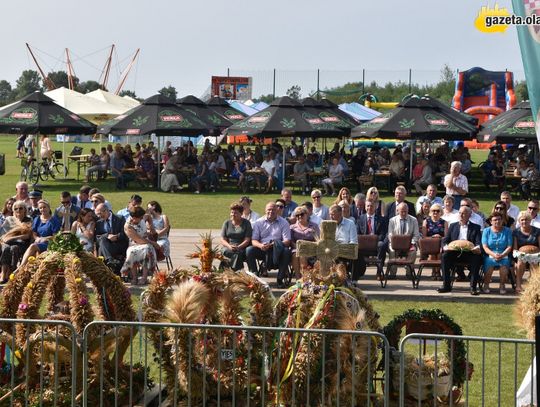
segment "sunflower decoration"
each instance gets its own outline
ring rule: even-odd
[[[201,235],[202,245],[198,251],[188,256],[201,259],[201,267],[189,270],[177,269],[170,273],[157,273],[142,297],[144,321],[203,325],[209,327],[192,330],[172,327],[164,331],[149,330],[149,335],[156,349],[161,349],[158,361],[163,368],[168,389],[178,389],[169,393],[169,398],[183,400],[189,398],[194,405],[201,404],[205,393],[207,402],[233,400],[242,405],[249,399],[256,400],[265,384],[260,377],[266,362],[265,353],[272,339],[270,334],[257,331],[246,331],[241,328],[246,325],[272,326],[274,321],[273,308],[274,299],[267,283],[252,274],[241,271],[237,272],[227,269],[220,271],[212,267],[213,259],[219,258],[218,251],[211,245],[211,235]],[[227,325],[240,327],[220,330],[213,329],[211,325]]]
[[[76,359],[82,362],[82,334],[87,325],[94,320],[111,320],[134,321],[136,316],[131,299],[131,294],[100,258],[84,251],[78,239],[74,234],[61,232],[50,241],[48,250],[35,257],[30,257],[27,263],[10,276],[9,281],[2,293],[0,305],[0,317],[5,318],[55,320],[68,322],[75,328],[74,333],[62,326],[53,325],[42,328],[27,324],[1,325],[0,330],[4,332],[0,339],[4,347],[15,347],[12,352],[18,359],[16,364],[9,367],[17,370],[15,387],[9,389],[0,387],[0,393],[16,397],[22,386],[29,393],[40,390],[40,368],[49,374],[42,382],[53,387],[55,378],[64,383],[63,377],[71,378],[72,349],[76,348]],[[99,390],[99,361],[111,358],[121,360],[129,344],[129,335],[121,331],[103,331],[90,333],[88,348],[89,354],[89,397]],[[129,370],[121,365],[118,370],[118,382],[129,381]],[[76,373],[78,388],[82,389],[82,363],[77,363]],[[107,363],[102,363],[105,376],[114,378],[115,369]],[[96,297],[96,304],[92,307],[87,282],[92,286]],[[42,302],[46,302],[46,314],[40,314]],[[104,339],[95,341],[92,335],[99,335]],[[66,289],[69,295],[65,296]],[[46,366],[42,367],[43,360]]]

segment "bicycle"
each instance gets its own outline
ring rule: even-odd
[[[40,174],[39,173],[39,169],[35,162],[36,160],[32,157],[26,157],[21,159],[21,164],[22,168],[20,176],[20,181],[27,181],[34,185],[39,181]]]
[[[64,164],[57,161],[57,152],[54,153],[56,154],[52,156],[52,163],[49,163],[49,159],[45,158],[38,164],[39,172],[39,177],[44,181],[48,180],[49,176],[53,179],[55,179],[57,175],[63,175],[65,178],[68,174],[68,169],[64,165]]]

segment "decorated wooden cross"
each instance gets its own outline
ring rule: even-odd
[[[297,241],[297,256],[302,257],[316,257],[320,263],[320,269],[323,276],[328,275],[335,259],[339,258],[356,259],[358,255],[358,244],[342,243],[335,240],[337,225],[336,221],[324,220],[320,224],[321,235],[319,240],[315,242],[301,240]]]

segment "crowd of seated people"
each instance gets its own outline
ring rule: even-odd
[[[103,256],[106,264],[114,272],[135,284],[144,284],[148,282],[148,277],[155,271],[157,262],[170,255],[170,244],[169,240],[170,222],[158,201],[151,200],[143,207],[142,196],[135,194],[131,197],[126,207],[113,213],[111,205],[97,188],[92,188],[88,185],[83,185],[75,195],[67,191],[61,192],[57,198],[52,193],[46,200],[42,190],[30,190],[26,182],[17,182],[15,195],[6,200],[0,220],[0,283],[6,283],[10,274],[26,264],[31,256],[35,256],[46,251],[50,241],[58,232],[71,232],[78,238],[84,250],[94,254]],[[52,204],[58,198],[58,204]]]

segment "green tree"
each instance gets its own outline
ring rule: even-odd
[[[14,91],[15,96],[14,99],[19,99],[29,94],[42,89],[41,83],[41,79],[37,71],[31,70],[24,70],[18,80],[16,82],[16,87]]]
[[[522,101],[529,100],[528,88],[527,87],[526,81],[520,81],[516,83],[514,87],[517,99],[518,102]]]
[[[122,90],[119,94],[119,96],[128,96],[133,98],[139,100],[136,95],[134,91],[128,90]]]
[[[47,78],[51,80],[57,88],[63,87],[68,88],[69,88],[69,84],[68,75],[65,71],[53,71],[53,72],[48,73]],[[73,76],[74,89],[77,89],[79,85],[79,78]]]
[[[7,104],[11,102],[13,95],[13,91],[11,85],[8,81],[4,80],[0,80],[0,105],[2,106]]]
[[[97,90],[102,88],[100,84],[96,81],[92,80],[88,80],[88,81],[81,82],[78,86],[77,91],[84,94]],[[108,89],[103,89],[106,90]]]
[[[286,95],[292,99],[296,100],[300,100],[301,96],[301,87],[298,85],[293,85],[286,91]]]
[[[175,87],[171,85],[167,86],[169,87],[163,87],[162,89],[158,90],[158,93],[172,100],[176,101],[177,96],[177,92]]]
[[[265,95],[261,95],[259,98],[253,100],[257,102],[258,101],[263,102],[269,104],[273,102],[274,98],[273,94],[269,94]]]

